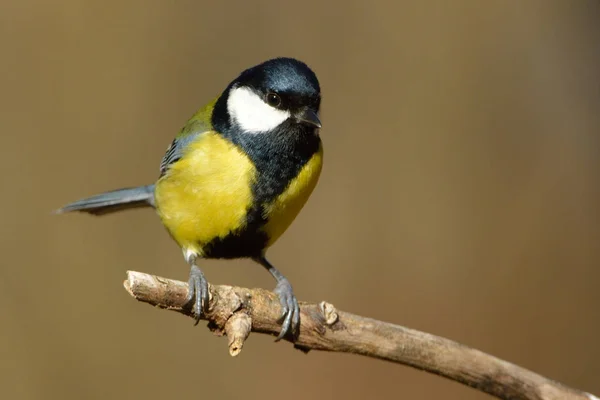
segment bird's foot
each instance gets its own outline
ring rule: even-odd
[[[189,279],[188,283],[189,287],[188,294],[186,298],[186,304],[193,309],[196,321],[195,324],[196,326],[204,313],[208,311],[209,305],[209,292],[208,283],[199,267],[192,265],[190,271]]]
[[[274,292],[279,296],[282,312],[279,321],[283,321],[282,324],[281,331],[276,340],[279,341],[284,337],[290,333],[295,339],[299,333],[300,321],[300,309],[296,298],[293,292],[292,287],[288,280],[282,277],[278,282]]]

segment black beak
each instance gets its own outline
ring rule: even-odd
[[[307,108],[295,115],[296,122],[303,124],[316,128],[322,128],[321,122],[317,114],[311,109]]]

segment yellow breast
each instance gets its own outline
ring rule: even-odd
[[[265,207],[264,211],[267,222],[265,230],[269,237],[267,246],[271,245],[280,237],[293,221],[300,211],[308,199],[315,187],[319,178],[322,166],[323,151],[321,146],[318,152],[305,164],[296,178],[292,180],[286,190],[273,201]]]
[[[189,144],[183,157],[171,166],[167,174],[158,181],[155,191],[155,199],[158,213],[163,223],[176,241],[182,248],[191,250],[202,256],[202,247],[213,239],[225,237],[229,233],[243,226],[245,222],[247,211],[252,203],[252,184],[256,177],[255,167],[248,157],[238,148],[212,131],[199,135],[197,140]]]

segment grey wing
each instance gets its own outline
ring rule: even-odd
[[[168,147],[160,165],[160,177],[162,177],[168,170],[171,165],[180,159],[183,155],[185,150],[189,144],[195,139],[196,139],[199,133],[194,133],[183,136],[176,137]]]
[[[170,166],[181,158],[184,154],[188,146],[192,141],[196,140],[198,136],[210,131],[212,129],[211,124],[192,117],[182,129],[177,136],[168,147],[160,165],[160,176],[159,178],[166,174]]]

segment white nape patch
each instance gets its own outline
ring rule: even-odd
[[[589,393],[587,393],[587,394],[590,399],[591,400],[600,400],[599,398]]]
[[[263,99],[248,87],[238,87],[231,90],[228,98],[227,105],[228,111],[232,119],[246,132],[255,134],[269,131],[275,128],[291,117],[290,112],[277,109],[265,103]]]

